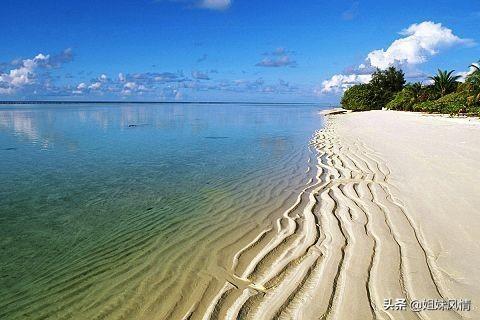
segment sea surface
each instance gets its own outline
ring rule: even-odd
[[[234,254],[263,230],[272,226],[272,221],[289,206],[312,177],[315,155],[309,148],[310,137],[323,126],[318,105],[194,104],[113,104],[0,105],[0,319],[178,319],[210,292],[213,285],[228,279],[228,268]]]

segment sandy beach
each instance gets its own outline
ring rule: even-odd
[[[461,313],[466,319],[480,319],[480,315],[477,304],[480,297],[480,247],[479,243],[480,233],[480,187],[478,183],[480,176],[480,122],[473,118],[450,118],[445,116],[389,111],[372,111],[364,113],[354,113],[332,118],[333,126],[336,133],[343,141],[363,143],[382,160],[388,169],[387,182],[394,201],[398,203],[409,222],[405,230],[399,229],[399,236],[406,236],[410,231],[414,231],[414,239],[410,239],[423,250],[418,257],[405,255],[405,267],[416,258],[421,261],[424,254],[428,273],[422,274],[406,269],[404,275],[409,283],[406,289],[412,297],[427,298],[442,297],[448,299],[471,299],[474,311]],[[431,318],[440,319],[442,312],[436,312]],[[430,291],[426,290],[430,282],[434,285]]]
[[[480,193],[478,164],[480,160],[480,121],[473,119],[454,119],[438,116],[388,111],[371,111],[327,116],[326,127],[315,134],[311,147],[318,152],[317,175],[298,197],[297,202],[279,217],[276,224],[264,231],[235,255],[230,271],[233,275],[213,297],[212,301],[203,301],[190,310],[186,317],[233,319],[366,319],[478,319],[480,314],[476,304],[480,297],[480,247],[478,243],[480,227]],[[411,301],[471,300],[471,310],[431,310],[425,305],[412,310]],[[406,310],[395,310],[389,304],[405,298]]]

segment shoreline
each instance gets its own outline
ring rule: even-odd
[[[470,130],[480,133],[480,122],[473,121],[470,127],[462,121],[390,111],[371,111],[327,116],[326,127],[316,133],[311,144],[317,153],[317,175],[299,195],[296,202],[270,227],[266,229],[235,255],[231,270],[233,280],[227,281],[219,291],[200,303],[204,307],[190,309],[184,318],[218,317],[224,319],[259,319],[275,317],[282,319],[384,319],[415,319],[419,316],[428,319],[474,319],[479,313],[475,303],[480,299],[479,277],[480,249],[477,244],[479,225],[479,200],[474,198],[480,191],[474,183],[480,178],[471,165],[480,159],[478,135],[466,134],[463,149],[455,149],[458,133]],[[451,299],[468,299],[472,301],[472,311],[393,311],[384,308],[384,299],[402,299],[406,301],[432,299],[440,301]],[[451,186],[447,193],[431,199],[452,182],[452,176],[463,170],[472,178]],[[457,132],[456,136],[439,140],[439,134],[445,130]],[[411,135],[427,135],[427,140],[416,141]],[[465,161],[465,152],[473,158],[472,162]],[[427,167],[433,167],[438,174],[433,174]],[[449,150],[447,154],[440,152],[443,147]],[[456,162],[455,153],[464,163]],[[426,162],[421,162],[421,156],[428,157]],[[431,148],[426,148],[422,143],[432,144]],[[444,161],[452,155],[452,162]],[[406,162],[403,157],[412,157]],[[437,144],[431,142],[437,137]],[[472,155],[470,147],[476,150]],[[454,167],[454,173],[447,172]]]

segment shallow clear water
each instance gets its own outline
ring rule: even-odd
[[[317,105],[206,105],[176,104],[154,105],[89,105],[52,105],[0,106],[0,318],[114,318],[119,317],[150,318],[175,318],[187,309],[192,301],[207,291],[212,279],[219,278],[217,268],[225,268],[233,252],[271,222],[270,217],[281,210],[307,181],[308,143],[314,131],[322,126]]]

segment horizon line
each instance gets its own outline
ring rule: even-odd
[[[336,105],[332,103],[316,102],[261,102],[249,101],[245,102],[237,101],[135,101],[113,100],[44,100],[0,100],[0,104],[14,105],[29,104],[106,104],[110,103],[129,104],[127,103],[136,104],[248,104],[271,105],[277,104],[284,105],[310,105],[314,104],[321,105],[329,105],[333,106]]]

